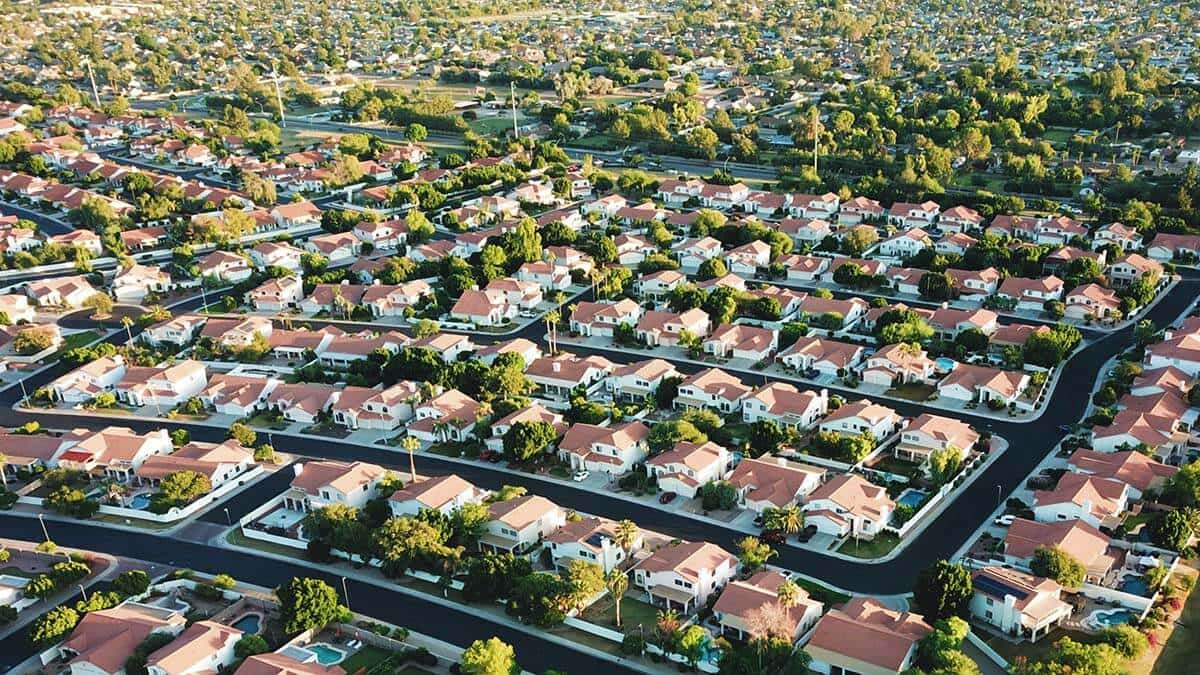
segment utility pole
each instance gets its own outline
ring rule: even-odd
[[[519,134],[517,122],[517,114],[515,94],[515,83],[510,80],[510,99],[513,127],[514,139],[519,139]]]
[[[87,67],[90,82],[93,93],[95,105],[98,109],[100,106],[100,100],[92,66],[90,60],[86,60],[85,63]]]
[[[286,122],[279,83],[279,77],[273,64],[272,71],[272,79],[274,86],[281,128],[286,128]]]
[[[813,149],[813,163],[814,175],[819,176],[818,171],[818,155],[819,145],[818,122],[818,110],[816,106],[814,106],[812,112]]]

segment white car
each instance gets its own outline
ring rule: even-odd
[[[590,476],[590,472],[586,470],[578,470],[572,474],[572,480],[575,482],[581,482],[585,480]]]
[[[1008,514],[997,517],[993,522],[994,524],[999,526],[1006,527],[1011,526],[1015,520],[1015,516],[1011,514]]]

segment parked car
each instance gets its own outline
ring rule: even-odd
[[[677,493],[669,491],[662,493],[659,497],[659,502],[662,504],[667,504],[673,501],[677,497]]]
[[[818,532],[818,528],[814,525],[807,525],[797,536],[797,541],[801,543],[806,543]]]
[[[571,478],[575,482],[581,482],[585,480],[590,476],[590,472],[586,470],[578,470],[573,473]]]
[[[494,463],[499,463],[502,459],[502,453],[490,449],[480,452],[479,459]]]
[[[1015,516],[1011,514],[1005,514],[1007,515],[1002,515],[994,519],[993,524],[998,526],[1007,527],[1012,525],[1015,520]]]

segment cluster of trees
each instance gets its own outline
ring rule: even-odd
[[[31,645],[38,649],[44,649],[62,640],[71,632],[86,613],[115,606],[126,598],[144,593],[149,586],[150,580],[147,574],[140,570],[128,570],[117,576],[108,591],[93,591],[86,601],[80,600],[73,606],[64,605],[53,608],[31,622],[28,633],[28,639]],[[42,598],[50,597],[59,589],[75,584],[90,574],[90,568],[81,561],[73,560],[56,564],[48,576],[43,575],[30,580],[30,587],[25,590]]]
[[[504,599],[507,613],[540,627],[548,627],[561,623],[570,611],[582,606],[606,588],[604,571],[598,564],[580,560],[572,561],[562,573],[534,572],[528,559],[507,554],[487,553],[471,559],[467,565],[463,593],[468,602],[494,602]]]
[[[813,438],[813,446],[817,454],[834,458],[847,463],[858,463],[875,449],[877,441],[869,431],[856,435],[843,435],[837,432],[820,431]]]

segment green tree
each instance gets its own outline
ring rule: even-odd
[[[705,511],[722,510],[731,510],[737,503],[737,489],[730,483],[726,481],[715,482],[711,481],[700,487],[699,492],[701,499],[702,507]]]
[[[504,454],[522,461],[527,461],[542,454],[558,437],[557,431],[550,423],[542,421],[518,421],[512,425],[503,437]]]
[[[29,641],[35,649],[45,649],[61,641],[73,630],[80,620],[80,616],[73,608],[61,606],[50,610],[32,622],[28,635]]]
[[[696,274],[696,278],[701,281],[719,278],[724,276],[729,273],[727,267],[722,259],[718,257],[714,257],[702,262],[699,267]]]
[[[921,612],[928,620],[936,621],[954,616],[966,616],[973,593],[973,586],[970,572],[963,566],[943,560],[939,560],[919,574],[914,591],[914,599]]]
[[[688,442],[700,444],[707,442],[708,437],[691,423],[685,420],[672,420],[655,424],[651,429],[647,439],[647,445],[652,453],[659,453],[670,449],[680,442]]]
[[[150,581],[149,575],[145,572],[141,570],[127,570],[119,575],[113,582],[112,589],[124,597],[136,596],[146,592],[149,587]]]
[[[703,654],[704,650],[710,639],[708,632],[701,626],[694,623],[687,626],[680,634],[677,641],[677,650],[687,661],[690,667],[695,668]]]
[[[246,634],[241,637],[234,646],[234,653],[236,658],[240,659],[244,659],[251,656],[268,652],[270,648],[266,640],[261,636],[257,634]]]
[[[536,222],[528,217],[521,220],[508,239],[508,247],[509,259],[519,263],[535,262],[541,259],[543,251],[541,237],[537,231]]]
[[[627,574],[619,568],[614,568],[605,575],[604,582],[606,588],[615,605],[615,624],[618,629],[621,627],[620,609],[624,594],[627,590],[629,585],[629,580]]]
[[[485,640],[476,640],[465,650],[459,664],[461,672],[468,675],[519,675],[522,671],[516,660],[513,648],[496,637]]]
[[[1056,547],[1039,547],[1035,551],[1030,563],[1030,569],[1033,574],[1055,580],[1063,586],[1072,589],[1080,587],[1085,580],[1086,572],[1084,566],[1069,554]]]
[[[1182,511],[1174,510],[1167,513],[1151,523],[1150,531],[1151,539],[1155,545],[1181,553],[1187,546],[1193,534],[1192,524]]]
[[[438,561],[457,560],[461,552],[446,544],[448,533],[419,518],[391,518],[372,533],[372,551],[383,563],[382,570],[386,576],[396,577],[401,575],[416,563]]]
[[[769,545],[754,537],[748,536],[737,541],[738,555],[742,570],[748,573],[752,573],[762,568],[768,560],[778,554]]]
[[[240,422],[235,422],[230,428],[227,434],[227,438],[231,438],[238,441],[244,447],[249,448],[253,447],[257,439],[257,433],[250,427]]]
[[[606,582],[603,568],[595,563],[583,560],[571,560],[563,574],[570,589],[570,603],[572,607],[579,608],[606,588]]]
[[[166,508],[185,506],[198,498],[211,492],[212,488],[210,479],[206,476],[194,471],[184,470],[168,474],[162,481],[158,490],[153,499]]]
[[[296,577],[275,590],[278,603],[283,632],[288,635],[294,635],[306,630],[321,628],[327,625],[344,610],[339,606],[337,592],[323,581],[317,579]]]

